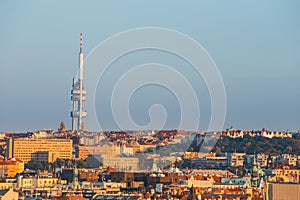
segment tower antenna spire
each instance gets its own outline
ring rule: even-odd
[[[80,53],[82,53],[82,33],[80,33]]]
[[[86,99],[86,91],[84,90],[83,81],[83,63],[84,57],[82,49],[82,33],[80,33],[80,43],[79,62],[79,78],[73,78],[73,82],[71,94],[71,98],[73,105],[72,112],[71,110],[72,124],[72,129],[73,131],[77,131],[77,133],[79,133],[84,130],[81,130],[81,127],[84,127],[82,123],[82,118],[86,118],[87,112],[83,111],[83,103]]]

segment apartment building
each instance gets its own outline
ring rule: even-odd
[[[72,139],[42,139],[22,138],[7,138],[7,158],[14,158],[22,160],[25,164],[31,160],[54,162],[58,158],[68,159],[72,159]]]

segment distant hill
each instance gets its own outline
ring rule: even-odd
[[[300,155],[300,138],[272,138],[272,139],[260,136],[253,137],[246,135],[242,138],[236,138],[234,139],[227,136],[221,136],[216,145],[212,151],[215,152],[245,152],[246,154],[261,153],[274,155],[275,154],[281,154],[283,153]]]

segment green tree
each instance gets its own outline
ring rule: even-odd
[[[25,164],[25,169],[36,170],[48,170],[50,165],[50,163],[43,161],[39,162],[41,161],[31,160],[29,162]]]

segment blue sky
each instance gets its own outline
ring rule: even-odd
[[[83,31],[85,56],[98,44],[110,36],[129,29],[144,27],[161,27],[177,30],[193,38],[205,48],[218,67],[224,82],[227,98],[227,112],[224,128],[231,126],[246,129],[258,129],[262,128],[282,130],[298,130],[300,126],[300,78],[300,3],[296,1],[196,1],[183,2],[171,1],[126,1],[91,1],[87,2],[71,1],[37,1],[1,2],[0,11],[1,41],[0,50],[1,70],[0,89],[1,93],[0,116],[0,131],[26,131],[47,128],[56,129],[61,121],[64,121],[69,129],[71,120],[69,114],[71,109],[70,92],[72,77],[76,75],[78,65],[79,33]],[[152,104],[162,102],[169,113],[166,128],[176,128],[179,118],[178,103],[172,94],[166,90],[154,86],[144,87],[144,92],[138,91],[134,94],[131,106],[132,115],[138,123],[143,124],[149,120],[145,111]],[[114,69],[108,75],[105,91],[111,88],[108,76],[113,76],[120,66],[145,63],[159,60],[173,65],[183,62],[169,55],[157,52],[143,51],[119,60]],[[209,99],[204,82],[196,86],[197,96],[201,98],[201,129],[205,129],[210,118]],[[106,94],[99,91],[97,103],[97,114],[104,129],[116,129],[106,105],[109,101],[101,100]],[[197,78],[187,71],[187,78],[192,79]]]

